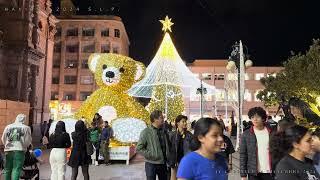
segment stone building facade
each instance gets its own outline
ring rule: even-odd
[[[2,44],[0,50],[0,99],[6,99],[10,100],[30,103],[30,111],[29,113],[30,123],[35,124],[39,123],[43,120],[48,120],[49,116],[49,105],[51,85],[52,60],[56,19],[52,14],[51,5],[51,0],[16,0],[10,1],[0,0],[0,31],[2,31]]]

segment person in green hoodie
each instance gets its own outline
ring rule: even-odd
[[[156,180],[157,175],[159,180],[167,180],[169,175],[168,167],[167,165],[169,157],[169,150],[170,144],[169,140],[168,133],[163,129],[164,119],[162,112],[158,110],[154,110],[150,115],[151,125],[146,128],[141,132],[139,140],[137,146],[137,152],[143,155],[145,159],[145,168],[147,180]]]

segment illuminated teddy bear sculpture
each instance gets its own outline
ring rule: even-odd
[[[149,115],[146,109],[125,92],[136,82],[142,79],[145,74],[145,66],[141,63],[123,55],[108,53],[94,53],[88,59],[89,68],[94,74],[95,81],[100,88],[93,92],[87,100],[83,103],[78,111],[75,115],[78,119],[83,118],[89,123],[91,123],[95,113],[98,112],[102,117],[104,121],[108,121],[113,128],[115,139],[123,143],[137,142],[141,131],[146,127]]]

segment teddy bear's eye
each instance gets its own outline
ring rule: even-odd
[[[105,69],[107,68],[107,65],[104,64],[102,68]]]
[[[122,66],[119,71],[120,71],[122,74],[125,70]]]

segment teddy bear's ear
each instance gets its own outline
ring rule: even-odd
[[[98,63],[100,56],[101,55],[97,53],[93,53],[95,54],[91,54],[89,57],[88,64],[89,65],[89,69],[93,72],[97,71],[96,70],[96,67]]]
[[[135,81],[140,81],[145,75],[146,69],[143,63],[139,62],[136,63],[136,67],[137,71],[136,69]]]

